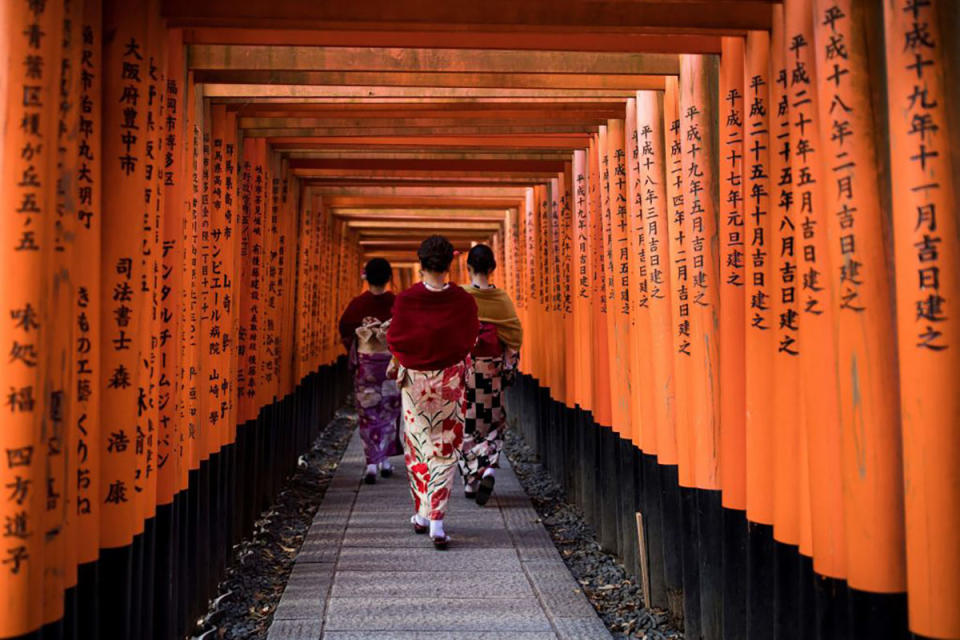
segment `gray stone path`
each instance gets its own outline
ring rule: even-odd
[[[434,551],[428,536],[414,535],[408,520],[413,511],[401,457],[391,459],[397,472],[393,477],[368,486],[360,482],[364,464],[361,442],[355,433],[303,544],[269,630],[268,640],[460,640],[497,640],[598,639],[611,637],[568,571],[508,463],[498,472],[494,497],[483,509],[464,498],[458,478],[444,526],[452,541],[448,551]]]

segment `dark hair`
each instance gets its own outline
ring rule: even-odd
[[[487,275],[496,268],[496,261],[493,252],[490,247],[484,244],[478,244],[470,249],[467,259],[467,263],[476,274]]]
[[[454,247],[446,238],[440,235],[433,235],[424,240],[421,244],[417,252],[421,267],[425,270],[440,273],[448,271],[451,263],[454,257]]]
[[[364,268],[364,275],[369,285],[376,286],[384,286],[392,279],[392,268],[389,262],[383,258],[373,258],[367,262]]]

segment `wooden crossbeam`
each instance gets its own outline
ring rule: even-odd
[[[430,88],[545,89],[627,91],[644,89],[661,91],[664,87],[664,76],[652,74],[590,74],[534,73],[420,72],[392,72],[284,70],[256,69],[240,70],[195,71],[196,81],[204,83],[266,84],[327,86],[365,86]]]
[[[288,165],[291,170],[304,172],[323,171],[331,171],[349,173],[356,170],[393,172],[400,171],[407,175],[418,175],[435,171],[437,175],[472,172],[519,173],[556,173],[564,170],[564,162],[529,160],[482,160],[474,159],[452,160],[407,159],[401,160],[376,159],[296,159],[291,158]]]
[[[570,124],[534,126],[475,126],[409,127],[403,126],[401,121],[394,126],[384,127],[326,127],[246,129],[244,134],[250,137],[266,137],[270,138],[287,137],[368,137],[449,136],[500,135],[553,133],[582,134],[594,133],[598,127],[594,125],[576,125]]]
[[[509,49],[528,50],[707,54],[720,52],[720,37],[711,35],[669,34],[603,31],[561,32],[525,32],[521,37],[515,33],[484,30],[467,31],[459,30],[366,30],[227,28],[199,27],[184,29],[184,42],[189,44],[250,45],[280,45],[342,47],[428,47],[459,49]]]
[[[590,138],[589,134],[567,134],[563,135],[531,134],[503,135],[491,134],[489,135],[453,136],[449,135],[365,136],[297,136],[268,138],[267,142],[272,148],[280,150],[288,149],[359,148],[381,149],[401,147],[422,150],[438,148],[475,149],[554,149],[574,150],[588,147]]]
[[[668,0],[637,2],[613,0],[486,0],[482,2],[437,2],[433,0],[368,0],[364,2],[319,2],[313,0],[206,0],[164,0],[163,13],[170,25],[260,28],[418,30],[498,31],[513,32],[591,28],[633,29],[643,32],[692,32],[698,30],[723,33],[770,28],[772,0]]]
[[[378,99],[415,100],[458,99],[469,102],[514,101],[521,99],[545,99],[552,102],[558,99],[584,98],[591,102],[601,99],[626,99],[633,96],[633,90],[504,88],[420,87],[397,87],[370,85],[312,85],[268,83],[243,84],[239,83],[205,83],[203,93],[207,98],[241,98],[245,100],[274,97],[288,100],[295,98],[325,98],[335,102],[347,103],[360,101],[365,103]]]
[[[188,65],[195,71],[255,70],[272,71],[368,71],[434,73],[528,73],[676,75],[680,72],[677,55],[665,54],[596,52],[495,50],[485,49],[439,49],[417,48],[270,46],[258,45],[217,45],[195,44],[187,47]]]

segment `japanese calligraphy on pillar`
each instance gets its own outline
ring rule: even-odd
[[[837,536],[814,528],[815,540],[829,552],[814,558],[815,568],[833,576],[844,566],[849,584],[870,590],[894,591],[904,588],[902,490],[901,474],[888,471],[900,467],[899,395],[890,391],[896,382],[895,327],[890,311],[892,298],[885,275],[888,271],[880,194],[883,184],[877,162],[869,61],[864,32],[864,19],[848,0],[817,1],[813,19],[819,87],[820,140],[824,152],[821,165],[831,268],[829,278],[833,292],[837,372],[856,371],[856,375],[837,375],[836,409],[830,417],[842,424],[843,496],[847,549],[832,546]],[[812,407],[811,435],[826,439],[815,432],[825,420],[819,405]],[[836,559],[842,552],[848,556],[845,566]],[[808,379],[823,380],[812,371]]]
[[[793,356],[799,355],[798,333],[799,329],[798,302],[800,297],[797,270],[796,214],[794,206],[794,174],[791,161],[793,149],[790,139],[791,130],[789,84],[785,52],[771,40],[771,74],[774,80],[770,88],[770,140],[771,185],[776,185],[772,198],[776,203],[777,214],[770,227],[775,230],[775,244],[772,249],[776,256],[775,266],[778,284],[776,300],[778,341],[778,353]]]
[[[101,302],[100,261],[91,257],[100,255],[101,247],[100,211],[101,201],[100,169],[101,155],[101,15],[99,2],[85,2],[79,37],[80,58],[78,68],[79,82],[77,106],[77,159],[73,184],[77,206],[74,228],[76,249],[72,266],[72,273],[76,286],[73,293],[74,307],[70,316],[74,324],[74,382],[71,395],[72,407],[70,418],[77,436],[76,449],[75,508],[77,519],[77,539],[81,542],[77,558],[79,563],[89,563],[97,557],[99,544],[99,499],[100,438],[99,389]]]
[[[638,196],[645,228],[649,311],[650,315],[650,356],[652,363],[651,390],[656,400],[653,404],[656,426],[656,453],[660,464],[677,464],[677,455],[675,430],[675,401],[673,323],[669,226],[666,188],[663,98],[655,92],[641,91],[637,93],[638,166],[639,172]]]
[[[144,170],[145,181],[144,196],[143,229],[141,253],[142,259],[143,323],[141,327],[141,362],[138,395],[138,421],[136,447],[138,462],[136,473],[136,490],[142,494],[143,517],[149,518],[155,515],[157,488],[156,457],[159,411],[157,402],[159,371],[159,352],[157,348],[160,330],[160,287],[162,251],[163,137],[164,94],[166,87],[166,64],[163,56],[166,39],[158,13],[158,4],[154,3],[147,10],[148,31],[145,55],[146,91]]]
[[[960,559],[956,543],[959,451],[956,427],[960,422],[960,398],[955,390],[960,361],[958,353],[957,303],[960,298],[960,253],[958,249],[956,102],[955,82],[956,76],[956,4],[945,0],[893,0],[883,3],[887,78],[894,237],[904,473],[908,602],[911,631],[929,637],[960,636],[960,612],[955,605],[960,589]]]
[[[3,256],[0,266],[0,299],[4,304],[0,334],[5,359],[0,370],[0,386],[4,399],[4,423],[0,438],[0,482],[6,487],[0,502],[4,528],[0,531],[0,586],[12,614],[0,619],[0,634],[14,636],[36,629],[42,623],[44,571],[43,552],[47,498],[46,441],[43,437],[46,363],[47,354],[42,347],[52,328],[46,297],[46,261],[51,259],[56,156],[56,92],[60,24],[59,3],[40,3],[18,0],[8,5],[2,35],[9,47],[8,59],[3,60],[8,87],[5,97],[6,125],[2,134],[3,172],[0,189],[3,206],[0,233]]]
[[[723,461],[721,468],[722,503],[725,507],[740,510],[746,509],[746,481],[745,398],[746,394],[745,365],[745,276],[748,253],[745,234],[744,155],[744,91],[744,39],[740,37],[724,37],[721,42],[718,100],[719,150],[719,237],[722,249],[719,267],[719,299],[722,312],[719,316],[719,372],[723,387],[720,403],[721,442],[720,456]]]
[[[774,302],[780,297],[776,279],[781,275],[774,269],[775,243],[772,224],[774,217],[771,207],[770,130],[770,35],[764,31],[751,31],[746,38],[744,74],[744,176],[744,191],[746,259],[745,270],[745,430],[748,446],[746,450],[746,510],[750,521],[769,525],[773,524],[773,493],[770,480],[772,476],[774,427],[772,362],[777,350],[777,321]]]
[[[147,64],[144,58],[145,19],[109,2],[104,11],[104,24],[117,27],[115,38],[104,47],[103,177],[111,186],[111,198],[103,200],[103,244],[101,256],[102,289],[101,420],[101,481],[102,547],[126,546],[139,528],[138,467],[138,391],[141,362],[140,343],[145,305],[142,266],[146,134]]]
[[[182,94],[184,71],[180,31],[172,31],[170,37],[164,115],[162,125],[162,179],[163,201],[162,242],[160,252],[160,276],[158,296],[158,339],[159,371],[157,399],[158,421],[157,446],[158,504],[170,504],[178,488],[182,449],[179,413],[183,384],[180,367],[180,331],[182,268],[185,260],[183,236],[185,187],[183,142],[184,128]]]
[[[216,105],[211,108],[211,128],[209,205],[210,209],[208,284],[209,291],[207,359],[211,366],[206,371],[205,389],[208,399],[206,420],[217,427],[221,437],[220,444],[224,443],[231,428],[229,421],[231,399],[233,392],[230,379],[230,354],[234,346],[232,333],[233,295],[233,262],[232,193],[233,149],[228,149],[226,139],[227,114],[225,105]]]

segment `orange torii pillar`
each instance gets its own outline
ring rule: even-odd
[[[768,629],[761,629],[761,619],[750,620],[757,623],[757,632],[789,634],[800,625],[796,611],[799,598],[799,559],[802,470],[806,465],[806,440],[802,437],[801,426],[803,422],[799,362],[802,352],[800,333],[803,321],[801,303],[806,291],[799,274],[804,256],[799,247],[803,219],[798,201],[797,171],[792,161],[798,130],[794,128],[791,88],[798,90],[789,80],[792,60],[787,60],[786,47],[789,40],[784,24],[784,9],[776,6],[770,40],[771,75],[770,94],[770,121],[772,146],[770,151],[771,183],[775,185],[771,199],[776,203],[774,248],[776,257],[774,266],[779,287],[774,297],[773,309],[777,319],[778,344],[772,367],[774,384],[773,405],[774,430],[772,476],[768,481],[773,489],[773,540],[757,546],[756,561],[775,568],[760,580],[769,593],[758,609]],[[807,103],[811,115],[814,108]]]
[[[79,433],[72,429],[71,399],[74,395],[75,380],[73,368],[67,365],[75,348],[74,325],[71,316],[74,300],[75,283],[73,272],[75,264],[77,213],[75,197],[66,190],[76,172],[77,154],[77,103],[72,99],[79,87],[78,76],[70,71],[80,62],[79,33],[82,5],[65,2],[62,7],[48,4],[47,10],[59,11],[56,36],[62,40],[54,49],[54,61],[60,63],[58,72],[53,73],[58,87],[56,104],[57,150],[54,160],[54,212],[44,219],[53,252],[48,266],[47,285],[48,335],[42,356],[47,359],[46,378],[43,395],[48,407],[44,436],[48,447],[47,499],[44,529],[46,533],[45,547],[44,624],[56,628],[65,623],[65,590],[76,588],[77,578],[74,507],[77,466],[75,454]]]
[[[775,232],[777,219],[771,181],[780,178],[771,167],[772,149],[778,142],[771,135],[771,126],[776,114],[771,100],[770,37],[766,31],[752,31],[746,38],[744,68],[744,190],[746,254],[745,279],[745,478],[747,527],[746,582],[746,613],[743,630],[746,638],[766,638],[772,635],[772,532],[774,503],[773,496],[773,443],[776,426],[773,416],[773,359],[776,355],[778,323],[775,308],[780,297],[779,272],[775,267],[781,250]]]
[[[664,101],[663,105],[668,236],[671,280],[670,303],[672,312],[671,339],[674,379],[674,431],[676,447],[676,468],[665,466],[661,478],[663,495],[661,506],[663,513],[666,537],[675,541],[681,539],[682,533],[680,495],[694,485],[693,449],[689,424],[689,414],[691,407],[688,378],[691,367],[690,346],[690,282],[689,239],[684,227],[687,211],[684,195],[684,179],[678,77],[666,77],[665,82]],[[686,612],[685,591],[688,584],[693,582],[693,576],[688,577],[684,571],[683,554],[665,553],[666,575],[679,576],[680,580],[667,587],[670,610],[678,617]]]
[[[894,0],[884,3],[893,224],[899,354],[905,524],[906,570],[910,630],[921,637],[960,639],[960,545],[956,542],[960,520],[960,396],[956,388],[960,367],[956,310],[960,292],[960,255],[957,244],[958,127],[955,119],[957,93],[956,6],[949,1],[913,2]]]
[[[603,459],[603,442],[615,436],[612,431],[611,389],[608,341],[609,326],[608,319],[606,268],[602,203],[605,181],[602,177],[601,166],[605,143],[601,145],[600,136],[594,135],[588,148],[589,184],[588,214],[589,220],[590,255],[592,262],[592,276],[591,299],[593,326],[593,341],[591,346],[593,361],[593,420],[597,427],[588,445],[585,455],[593,454],[593,459]],[[592,500],[591,504],[592,523],[600,540],[609,540],[609,534],[605,531],[612,528],[604,519],[605,504],[603,500]],[[602,494],[602,470],[594,469],[593,486]]]
[[[75,393],[70,394],[70,420],[76,432],[75,536],[78,567],[78,628],[89,629],[92,635],[99,634],[96,581],[100,534],[100,393],[99,385],[101,342],[101,284],[100,267],[102,210],[101,197],[101,154],[102,9],[100,0],[85,0],[80,27],[81,63],[77,66],[84,79],[78,90],[80,108],[77,115],[78,135],[76,177],[72,180],[77,206],[74,230],[76,236],[72,273],[75,284],[73,318],[76,350],[74,357]]]
[[[138,383],[141,359],[140,344],[141,328],[150,319],[145,317],[147,291],[143,290],[144,273],[141,257],[144,192],[147,187],[145,169],[147,111],[138,96],[148,94],[145,79],[149,77],[146,62],[147,21],[143,13],[129,11],[118,2],[104,2],[104,31],[114,32],[114,37],[103,45],[103,143],[102,180],[110,186],[111,197],[103,199],[100,312],[103,342],[100,362],[101,424],[101,476],[99,500],[101,504],[100,603],[111,602],[117,607],[114,615],[101,617],[101,633],[107,636],[126,637],[134,633],[133,612],[135,555],[142,558],[139,535],[143,530],[140,483],[137,477]]]
[[[613,135],[609,135],[609,127],[613,120],[609,120],[608,125],[599,127],[598,150],[601,203],[600,220],[602,228],[601,247],[604,287],[603,291],[606,328],[606,344],[600,344],[600,349],[606,347],[606,358],[610,397],[610,430],[601,430],[599,445],[600,459],[606,463],[599,476],[603,506],[601,512],[600,543],[606,549],[619,554],[622,514],[618,506],[615,468],[620,440],[629,438],[629,408],[628,383],[625,379],[624,362],[621,358],[621,349],[617,339],[620,330],[627,328],[620,318],[619,299],[620,286],[618,236],[625,240],[625,234],[617,229],[618,223],[615,217],[617,184],[615,152],[618,146],[622,150],[622,122]],[[617,135],[621,140],[618,144]]]
[[[719,366],[722,393],[720,404],[720,443],[723,533],[722,567],[723,571],[723,635],[728,638],[745,637],[746,571],[746,489],[745,316],[746,263],[749,259],[745,220],[744,124],[745,120],[744,79],[744,39],[739,37],[723,37],[717,98],[719,183],[718,237],[721,254],[719,262],[720,314]]]
[[[577,373],[573,377],[576,386],[575,399],[577,404],[576,423],[578,438],[576,449],[588,460],[594,440],[592,426],[593,392],[593,316],[591,300],[593,284],[593,260],[590,252],[589,181],[588,155],[586,150],[576,150],[573,154],[572,178],[574,222],[571,267],[573,276],[572,287],[575,353],[574,365]],[[582,507],[590,502],[595,494],[593,469],[587,464],[579,465],[580,474],[577,480],[576,503]]]
[[[871,102],[871,86],[881,71],[877,64],[871,69],[867,46],[869,14],[879,23],[880,9],[868,10],[865,3],[847,0],[834,3],[813,2],[813,17],[820,125],[821,162],[824,187],[835,326],[844,499],[845,563],[840,562],[835,553],[821,554],[822,545],[830,552],[839,551],[822,535],[814,540],[814,570],[833,578],[845,564],[853,611],[853,633],[864,638],[884,633],[896,638],[906,634],[903,496],[899,393],[890,392],[897,387],[896,332],[892,311],[893,295],[888,280],[893,261],[885,243],[891,232],[882,208],[886,185],[876,151],[879,139]],[[816,422],[816,407],[810,407],[811,429]],[[811,483],[815,478],[815,463],[811,457]],[[814,536],[818,532],[814,506]],[[815,450],[811,431],[811,456]]]
[[[628,522],[629,535],[626,539],[629,551],[639,551],[638,527],[642,527],[646,546],[660,549],[659,500],[648,499],[651,483],[648,476],[658,476],[655,464],[657,450],[655,414],[656,399],[649,360],[651,356],[649,268],[647,254],[647,223],[642,201],[643,183],[640,166],[640,150],[636,98],[629,98],[626,104],[625,128],[629,262],[630,314],[628,321],[629,335],[629,364],[632,376],[631,420],[634,432],[633,446],[625,449],[629,456],[623,457],[620,477],[640,477],[639,494],[635,491],[633,482],[623,489],[623,501],[629,505],[625,510],[629,513],[631,504],[642,514],[640,523]],[[662,553],[649,553],[640,562],[648,568],[646,581],[651,593],[656,592],[658,601],[665,605],[666,599],[662,570]],[[636,561],[628,555],[624,560],[628,567]]]
[[[2,276],[0,280],[0,299],[5,304],[0,332],[6,357],[0,376],[9,407],[0,439],[4,452],[1,480],[6,489],[2,510],[6,527],[0,554],[0,588],[5,595],[0,620],[0,634],[12,636],[34,632],[44,624],[45,570],[46,491],[48,442],[44,437],[47,355],[45,348],[54,325],[48,294],[49,264],[53,257],[56,183],[56,147],[48,141],[56,140],[56,115],[60,37],[63,3],[51,2],[44,5],[9,3],[0,12],[5,68],[4,109],[6,123],[24,123],[20,126],[3,127],[2,196],[6,214],[0,228]],[[51,35],[43,39],[30,35],[38,31]]]
[[[694,453],[694,491],[682,491],[685,619],[695,637],[698,632],[705,638],[718,638],[721,634],[722,601],[721,540],[722,518],[719,448],[720,444],[720,380],[718,374],[719,277],[717,231],[717,153],[713,131],[717,117],[717,58],[685,55],[681,57],[679,112],[686,215],[683,226],[688,242],[690,338],[688,347],[691,363],[687,379],[689,406],[688,422]],[[699,595],[693,586],[699,581]]]
[[[672,546],[678,524],[674,517],[678,506],[676,477],[677,447],[675,428],[676,405],[674,375],[673,312],[671,298],[673,277],[670,256],[665,140],[664,131],[663,94],[650,91],[639,91],[636,96],[638,148],[638,182],[637,195],[642,214],[647,265],[647,296],[649,311],[649,357],[652,362],[648,380],[655,399],[652,406],[655,433],[650,436],[656,443],[655,456],[645,452],[643,472],[644,492],[644,522],[649,524],[647,542],[650,567],[651,604],[669,609],[677,616],[682,610],[676,606],[682,586],[682,568]]]
[[[183,392],[183,378],[180,317],[183,280],[182,268],[186,260],[184,234],[186,216],[185,129],[185,85],[186,79],[182,31],[172,29],[167,35],[167,54],[165,115],[161,129],[163,134],[161,174],[163,194],[162,244],[160,254],[160,290],[158,296],[158,316],[160,323],[157,346],[159,359],[158,406],[158,425],[156,454],[157,482],[157,535],[156,600],[158,609],[169,613],[156,617],[158,635],[181,632],[180,598],[174,581],[183,569],[179,552],[178,527],[185,509],[186,496],[181,481],[182,447],[181,442],[184,437],[180,412]]]
[[[610,196],[609,214],[613,285],[611,298],[608,290],[608,300],[612,307],[615,331],[611,354],[612,362],[611,377],[616,376],[614,392],[620,394],[615,402],[614,426],[620,429],[620,438],[612,441],[611,478],[615,483],[624,477],[633,477],[633,448],[641,446],[640,425],[633,417],[640,412],[634,408],[640,401],[640,391],[632,362],[636,358],[631,353],[631,326],[634,301],[639,295],[638,291],[631,292],[635,276],[636,256],[631,253],[631,232],[630,209],[628,201],[627,144],[625,119],[608,120],[607,133],[607,159],[609,163],[608,181]],[[632,490],[626,490],[622,485],[616,490],[619,497],[617,542],[619,553],[629,571],[633,571],[636,560],[637,532],[635,516],[629,515],[636,511],[636,499]],[[618,425],[617,414],[623,418]]]

